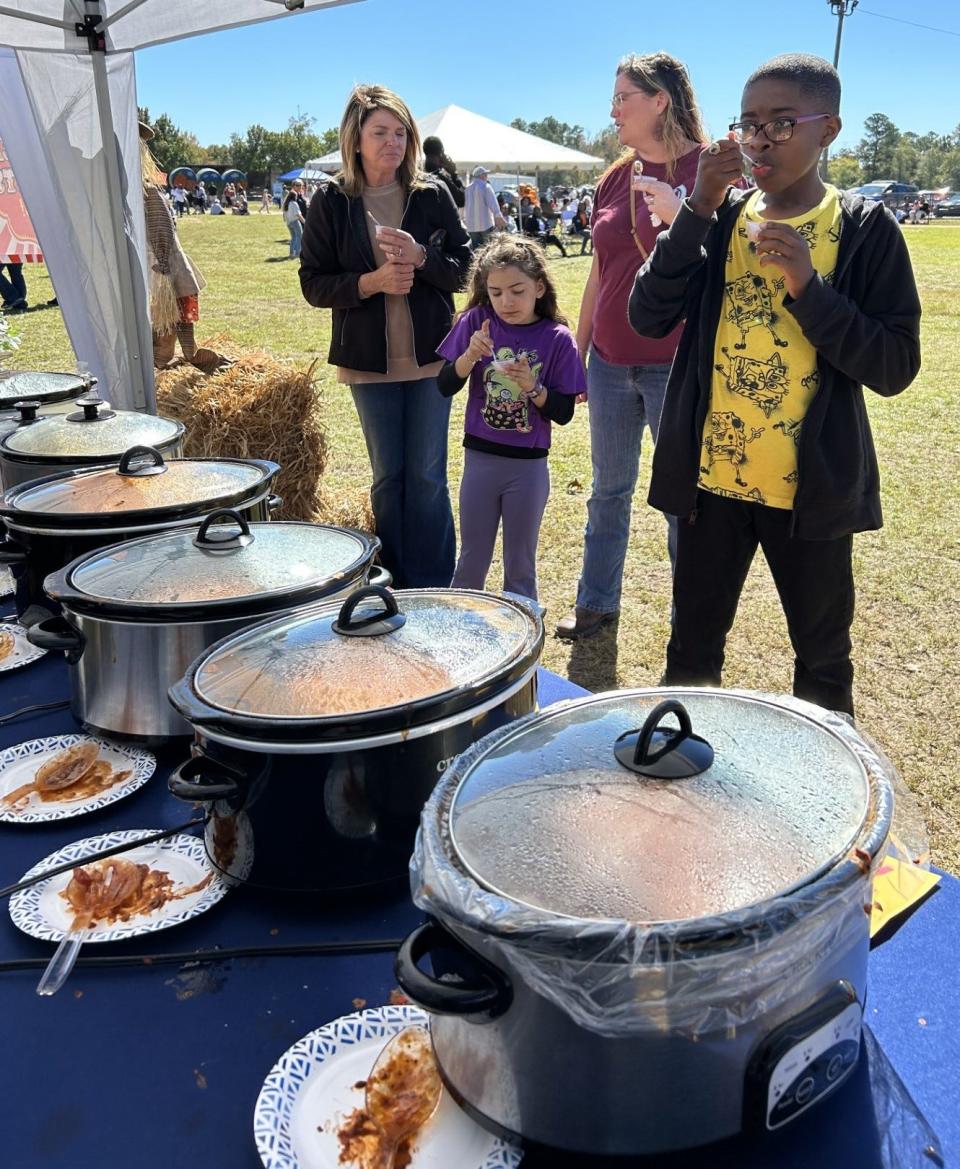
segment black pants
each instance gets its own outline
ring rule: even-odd
[[[674,580],[674,617],[663,682],[667,685],[720,685],[726,637],[733,623],[744,582],[758,545],[762,548],[782,603],[795,656],[793,694],[829,709],[853,714],[850,626],[854,615],[854,587],[852,569],[852,536],[819,541],[790,537],[791,511],[720,497],[700,490],[694,523],[680,519]]]

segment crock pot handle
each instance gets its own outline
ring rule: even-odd
[[[12,565],[21,564],[25,562],[27,558],[27,553],[26,549],[15,541],[6,538],[0,539],[0,565]]]
[[[148,445],[138,444],[126,450],[119,461],[118,474],[134,477],[144,477],[164,473],[167,469],[166,464],[160,451]],[[145,458],[153,459],[153,463],[145,463],[132,469],[131,464],[136,460]]]
[[[675,699],[667,699],[659,703],[651,710],[640,729],[626,732],[617,737],[613,752],[620,763],[633,772],[652,778],[688,778],[706,771],[713,764],[714,754],[712,746],[704,739],[694,733],[689,714],[683,704]],[[661,729],[660,723],[669,714],[676,715],[680,729]],[[655,737],[659,733],[660,739],[656,749],[650,749]]]
[[[368,585],[355,590],[344,602],[332,627],[333,631],[344,636],[377,636],[398,630],[405,623],[406,618],[400,611],[395,595],[386,588],[379,585]],[[358,604],[366,599],[375,597],[384,601],[384,609],[358,619],[354,620],[353,615]]]
[[[27,639],[32,645],[45,650],[64,651],[69,664],[75,664],[80,660],[84,647],[83,635],[58,615],[35,623],[28,626],[26,632]]]
[[[240,793],[240,776],[202,755],[198,755],[187,760],[173,770],[168,778],[168,789],[172,795],[187,802],[210,802],[235,799]]]
[[[274,493],[269,495],[267,502],[267,510],[271,512],[277,511],[283,505],[284,499],[278,494]]]
[[[367,582],[368,585],[384,588],[389,588],[393,582],[392,574],[385,568],[381,565],[373,565],[370,570]]]
[[[509,1008],[513,998],[512,985],[503,972],[464,945],[438,922],[431,919],[418,927],[403,941],[396,956],[394,970],[400,988],[415,1004],[434,1014],[477,1016],[476,1022],[488,1021],[501,1015]],[[417,965],[434,947],[458,951],[468,956],[470,963],[476,966],[482,982],[474,985],[441,981],[421,971]]]
[[[229,551],[248,546],[254,542],[255,537],[251,534],[248,522],[242,514],[232,509],[222,508],[213,512],[204,519],[193,542],[196,547],[206,551]],[[211,526],[225,522],[230,521],[239,525],[240,532],[218,538],[208,535]]]

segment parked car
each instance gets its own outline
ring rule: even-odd
[[[854,189],[853,193],[859,194],[866,198],[883,202],[892,209],[902,206],[906,202],[916,198],[918,194],[918,189],[916,185],[889,180],[875,180]]]
[[[960,217],[960,193],[955,193],[947,197],[943,200],[933,206],[932,213],[934,217]]]

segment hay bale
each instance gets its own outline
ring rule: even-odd
[[[312,520],[318,516],[320,483],[327,463],[328,449],[318,406],[319,393],[315,377],[315,362],[306,368],[284,364],[266,352],[241,350],[220,336],[205,343],[233,358],[235,363],[208,376],[189,364],[158,372],[156,382],[159,413],[183,421],[187,428],[183,452],[189,457],[250,457],[270,459],[281,465],[273,486],[284,499],[277,518]]]

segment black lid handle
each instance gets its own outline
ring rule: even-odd
[[[196,547],[212,552],[231,551],[248,546],[254,542],[255,537],[251,534],[248,522],[242,514],[232,509],[222,508],[213,512],[204,519],[193,542]],[[220,535],[211,535],[209,529],[216,524],[221,524],[227,521],[235,523],[240,527],[240,532],[233,531]]]
[[[164,473],[167,469],[163,456],[156,448],[140,444],[127,449],[121,457],[118,468],[118,474],[134,477],[143,477]],[[135,468],[133,465],[136,460],[138,464]]]
[[[614,746],[615,756],[622,765],[639,774],[654,778],[688,778],[706,771],[713,763],[714,753],[712,746],[704,739],[694,734],[689,714],[685,706],[675,698],[659,702],[650,712],[641,728],[625,732],[618,737]],[[678,729],[660,727],[663,719],[670,714],[676,715],[679,725]]]
[[[33,400],[22,400],[14,403],[14,408],[18,411],[20,424],[32,422],[36,420],[38,411],[40,407],[40,402]]]
[[[76,405],[80,406],[82,410],[66,415],[67,419],[73,421],[88,422],[101,421],[115,416],[115,411],[108,409],[100,409],[107,404],[97,393],[88,393],[76,399]]]
[[[395,596],[385,587],[369,585],[355,590],[344,602],[332,627],[335,632],[344,636],[377,636],[395,631],[404,625],[407,618],[400,612]],[[384,603],[384,608],[360,618],[354,618],[355,610],[360,603],[369,598],[380,598]]]

